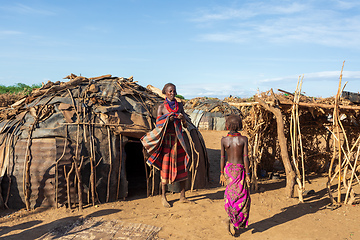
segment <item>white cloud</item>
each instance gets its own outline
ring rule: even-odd
[[[341,71],[322,71],[324,72],[304,73],[306,74],[296,76],[296,75],[291,76],[287,76],[275,78],[270,78],[259,80],[258,83],[272,83],[276,82],[293,81],[297,80],[299,76],[304,76],[304,81],[325,81],[323,80],[330,81],[339,81],[339,76],[340,78]],[[360,71],[343,71],[343,80],[349,79],[354,80],[360,80]]]
[[[353,7],[359,7],[360,5],[355,2],[345,2],[341,1],[331,2],[302,1],[298,2],[283,1],[277,2],[269,1],[271,2],[261,2],[249,4],[245,4],[239,7],[220,7],[201,11],[196,13],[197,17],[192,20],[201,23],[211,23],[215,29],[224,28],[224,31],[215,30],[211,33],[211,28],[208,27],[208,32],[200,32],[197,38],[200,41],[227,42],[240,42],[257,40],[278,43],[295,43],[293,42],[316,44],[330,46],[360,48],[359,42],[360,40],[360,13]],[[242,36],[252,36],[246,39]]]
[[[237,83],[221,82],[210,79],[205,83],[199,83],[195,85],[185,85],[177,84],[178,93],[182,95],[186,98],[203,97],[205,96],[210,97],[216,97],[222,99],[230,95],[245,98],[250,97],[257,93],[258,88],[262,93],[271,89],[272,88],[275,92],[278,89],[282,89],[291,92],[295,91],[298,79],[303,77],[303,75],[294,75],[292,76],[288,76],[273,78],[266,78],[255,81],[244,81],[241,83]],[[320,72],[306,73],[304,74],[302,92],[309,96],[318,96],[327,97],[335,95],[337,90],[340,75],[340,71],[324,71]],[[344,71],[343,74],[342,85],[344,85],[348,80],[347,89],[360,89],[360,71]]]
[[[351,9],[356,7],[360,7],[360,2],[358,0],[350,1],[352,0],[349,0],[345,1],[334,1],[337,7],[339,7],[341,9]]]
[[[0,31],[0,37],[11,36],[15,35],[19,35],[23,34],[22,32],[13,30],[2,30],[4,31]]]
[[[215,9],[211,11],[215,11],[215,13],[212,13],[207,10],[205,11],[203,10],[194,14],[197,16],[190,20],[192,21],[197,22],[220,21],[219,20],[240,19],[247,19],[253,17],[257,15],[258,14],[250,9],[238,9],[226,8],[220,7],[222,8]]]
[[[196,39],[199,41],[221,42],[231,42],[235,43],[246,42],[248,39],[249,38],[245,36],[249,36],[248,33],[236,32],[231,32],[227,33],[215,33],[199,35],[200,36]]]
[[[205,84],[187,85],[177,85],[178,93],[182,95],[186,98],[202,97],[206,96],[207,97],[213,97],[222,98],[227,97],[230,95],[242,97],[248,97],[253,96],[256,92],[253,87],[248,85],[244,86],[244,84],[219,83],[203,83]]]
[[[269,16],[281,14],[295,14],[300,12],[306,10],[307,6],[303,4],[298,3],[282,4],[277,5],[271,2],[262,2],[260,1],[255,3],[245,4],[242,6],[237,8],[231,7],[225,7],[219,6],[215,8],[209,9],[203,9],[197,12],[193,15],[197,16],[191,19],[191,21],[198,22],[219,21],[239,19],[248,19],[253,18],[259,16]]]
[[[1,10],[17,14],[23,14],[40,15],[44,15],[48,16],[55,15],[55,12],[38,8],[30,7],[30,6],[18,3],[17,4],[9,6],[1,6],[0,8]]]

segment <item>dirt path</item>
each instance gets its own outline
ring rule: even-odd
[[[74,223],[85,217],[92,217],[91,219],[104,222],[119,221],[131,224],[144,224],[162,228],[158,234],[158,238],[165,239],[233,239],[227,232],[222,221],[227,217],[223,207],[223,199],[224,187],[219,186],[217,182],[219,177],[220,139],[227,132],[207,131],[201,131],[206,142],[211,163],[211,182],[209,188],[193,192],[187,192],[188,197],[195,204],[183,204],[178,202],[179,193],[169,194],[168,198],[173,206],[169,210],[161,206],[159,196],[147,198],[141,198],[104,204],[94,207],[87,207],[81,214],[78,210],[58,209],[38,209],[32,212],[22,210],[15,213],[3,212],[0,221],[0,239],[34,239],[42,237],[47,233],[55,229],[58,234],[64,233]],[[285,179],[264,181],[260,186],[261,192],[251,194],[252,201],[250,214],[249,227],[239,238],[244,239],[360,239],[360,229],[358,221],[360,214],[360,205],[343,206],[335,210],[328,209],[329,200],[324,189],[326,180],[325,176],[313,176],[309,178],[312,184],[307,184],[306,188],[315,190],[315,194],[305,197],[305,203],[299,205],[297,199],[285,199],[284,194]],[[107,236],[106,230],[103,237]],[[85,233],[87,229],[81,229]]]

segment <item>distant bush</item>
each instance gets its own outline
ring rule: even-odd
[[[246,102],[254,102],[255,100],[254,96],[248,98],[247,97]]]
[[[41,84],[32,84],[31,86],[21,83],[17,83],[17,84],[10,86],[8,86],[0,85],[0,94],[10,93],[11,94],[24,93],[25,95],[29,94],[32,90],[36,88],[40,88],[41,86]]]
[[[178,98],[186,100],[185,99],[182,95],[176,95],[177,99]]]

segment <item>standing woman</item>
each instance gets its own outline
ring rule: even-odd
[[[166,185],[175,182],[180,182],[181,191],[180,196],[180,202],[184,203],[189,202],[185,196],[185,185],[187,177],[187,165],[189,158],[182,133],[182,124],[186,127],[185,115],[182,103],[176,101],[175,97],[177,94],[175,85],[171,83],[167,83],[161,92],[166,95],[165,101],[158,107],[156,124],[156,128],[152,131],[144,136],[143,136],[141,140],[145,148],[151,155],[146,163],[155,167],[160,170],[161,182],[161,201],[164,207],[170,207],[166,197]]]

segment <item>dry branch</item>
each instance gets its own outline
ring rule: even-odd
[[[255,96],[255,100],[260,103],[260,105],[266,109],[274,114],[276,119],[277,125],[277,129],[278,137],[280,148],[282,160],[286,171],[286,177],[287,181],[286,184],[285,195],[289,198],[293,196],[295,181],[295,174],[293,170],[290,162],[288,153],[287,148],[286,138],[284,132],[284,124],[282,114],[277,105],[277,107],[273,107],[269,105],[259,97]]]

